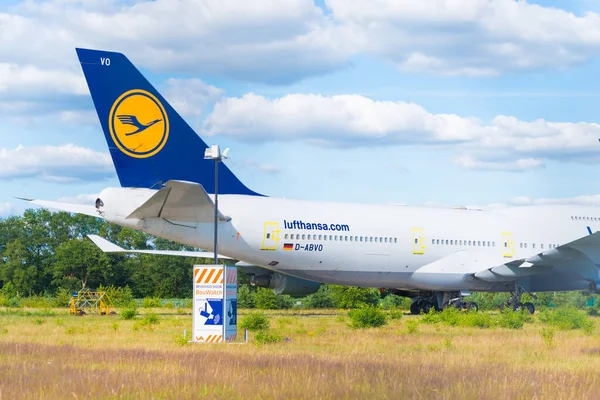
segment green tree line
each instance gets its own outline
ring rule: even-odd
[[[29,209],[21,216],[14,216],[0,220],[0,289],[6,297],[25,297],[35,295],[54,296],[59,290],[76,291],[85,287],[95,289],[101,286],[129,287],[134,297],[185,298],[191,297],[192,265],[210,262],[210,260],[152,255],[105,254],[86,237],[90,234],[97,234],[125,248],[172,250],[194,250],[188,247],[140,232],[108,223],[98,218],[61,212],[53,213],[43,209]]]

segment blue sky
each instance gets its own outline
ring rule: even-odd
[[[23,2],[11,1],[0,3],[0,217],[22,212],[26,205],[12,196],[89,202],[106,186],[119,186],[75,52],[75,46],[124,52],[208,143],[232,148],[228,165],[253,190],[273,196],[314,200],[392,204],[464,205],[486,207],[518,204],[569,203],[600,205],[600,184],[596,178],[600,161],[600,129],[597,104],[600,99],[600,0],[538,2],[439,0],[413,1],[322,0],[248,1],[237,0],[127,1],[52,0]]]

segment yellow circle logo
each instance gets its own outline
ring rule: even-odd
[[[167,114],[163,106],[157,98],[149,92],[139,89],[134,89],[122,94],[114,103],[109,114],[109,128],[113,141],[122,152],[132,157],[139,158],[147,158],[159,153],[166,143],[169,135],[169,124]]]

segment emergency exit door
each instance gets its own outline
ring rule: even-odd
[[[514,256],[514,243],[512,237],[512,233],[508,232],[502,232],[502,242],[503,256],[509,258]]]
[[[278,244],[280,231],[278,227],[278,222],[266,222],[264,225],[264,234],[262,243],[261,250],[276,250]]]
[[[424,254],[425,248],[425,239],[424,230],[421,228],[412,228],[412,240],[413,254]]]

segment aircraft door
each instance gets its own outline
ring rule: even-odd
[[[512,233],[508,232],[502,232],[502,242],[503,256],[509,258],[514,256],[514,243],[512,237]]]
[[[421,228],[412,228],[412,242],[413,254],[424,254],[425,248],[425,239],[424,230]]]
[[[276,250],[280,239],[279,236],[280,231],[278,227],[278,222],[265,222],[264,227],[264,233],[262,243],[261,250]]]

